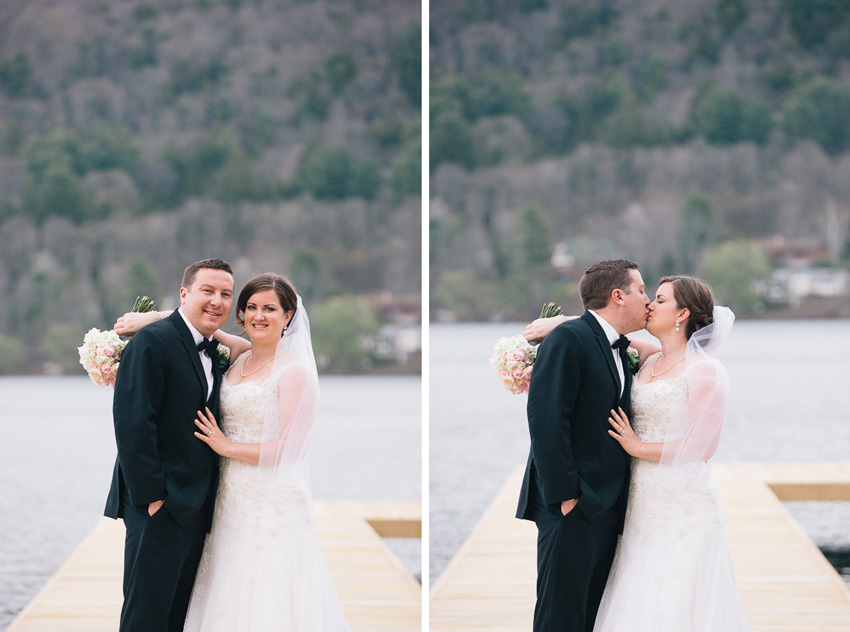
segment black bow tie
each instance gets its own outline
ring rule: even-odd
[[[197,345],[198,352],[205,352],[210,358],[214,358],[216,353],[217,348],[219,344],[219,340],[213,339],[209,340],[205,339]]]
[[[618,350],[622,353],[623,351],[627,350],[630,344],[630,340],[625,336],[621,334],[617,340],[613,343],[612,343],[611,347]]]

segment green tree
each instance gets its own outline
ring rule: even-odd
[[[222,58],[216,57],[209,58],[204,57],[196,59],[189,58],[178,60],[170,66],[170,79],[167,90],[167,96],[175,97],[183,94],[200,92],[214,87],[224,80],[227,73],[227,69]]]
[[[261,108],[253,114],[247,129],[244,134],[244,138],[243,142],[249,154],[254,157],[259,156],[267,149],[272,146],[277,134],[278,128],[278,124],[274,113],[265,108]]]
[[[718,241],[722,227],[710,197],[697,193],[687,195],[682,208],[677,241],[680,248],[680,258],[686,271],[695,271],[701,254],[706,247]]]
[[[76,80],[88,77],[93,77],[102,75],[104,71],[102,64],[104,60],[103,47],[105,43],[103,38],[96,38],[93,40],[78,40],[76,43],[76,57],[66,66],[66,71],[72,79]]]
[[[749,9],[745,0],[716,0],[714,7],[718,21],[725,34],[728,36],[735,32],[749,17]]]
[[[633,96],[627,82],[620,73],[607,73],[604,77],[590,84],[576,107],[568,98],[563,102],[566,112],[575,118],[576,140],[596,140],[598,135],[605,131],[605,124],[609,116],[616,112],[625,103],[633,100]]]
[[[27,54],[23,52],[19,52],[15,56],[8,60],[4,60],[0,61],[0,84],[8,96],[14,98],[21,97],[32,82],[33,68],[31,63]]]
[[[377,161],[371,158],[365,157],[366,158],[356,159],[351,163],[351,172],[348,196],[361,198],[368,201],[374,200],[381,185],[382,181],[379,165]]]
[[[449,311],[458,321],[466,321],[485,320],[502,309],[499,294],[504,284],[481,280],[472,269],[446,271],[435,282],[431,295],[433,303],[432,307]]]
[[[531,105],[531,94],[525,87],[522,77],[513,72],[501,70],[490,70],[482,74],[476,97],[477,103],[476,111],[481,116],[492,116],[513,115],[523,119],[529,112]]]
[[[50,169],[61,166],[78,176],[84,174],[88,168],[85,146],[81,138],[74,131],[57,129],[50,132],[32,137],[24,146],[23,152],[29,174],[39,183]]]
[[[26,366],[23,342],[16,338],[0,334],[0,358],[2,358],[2,362],[0,362],[0,374],[7,375],[11,375],[23,372]]]
[[[472,130],[470,124],[462,115],[459,108],[443,109],[435,116],[431,117],[430,149],[430,168],[432,173],[441,162],[448,162],[458,164],[470,170],[474,165],[474,145],[472,139]]]
[[[40,342],[40,349],[42,357],[63,373],[78,373],[81,369],[77,347],[81,346],[85,331],[84,327],[78,323],[51,323],[47,328]]]
[[[657,52],[653,52],[642,61],[638,66],[635,72],[632,83],[635,87],[638,96],[642,102],[648,103],[668,85],[669,75],[666,58]]]
[[[305,246],[301,246],[295,250],[288,267],[290,277],[306,303],[311,303],[315,300],[324,296],[327,291],[329,283],[327,267],[321,254],[317,250]]]
[[[729,306],[738,316],[755,313],[761,307],[761,298],[758,291],[759,283],[766,281],[771,271],[769,261],[763,251],[749,241],[739,240],[722,244],[704,253],[699,268],[701,278],[709,284],[712,289],[717,303]]]
[[[390,183],[393,193],[398,200],[410,196],[421,196],[421,139],[418,137],[406,143],[400,154],[391,164]]]
[[[695,23],[692,22],[685,25],[682,30],[682,39],[687,42],[688,50],[688,62],[700,60],[712,65],[716,64],[720,59],[722,49],[722,45],[715,33],[709,20],[704,18]]]
[[[133,134],[124,126],[117,124],[103,124],[95,127],[85,145],[86,156],[85,161],[86,170],[97,170],[120,169],[133,176],[141,163],[141,152]]]
[[[637,102],[633,94],[629,93],[615,113],[609,118],[600,135],[602,140],[612,147],[623,149],[638,146],[653,146],[672,136],[669,130],[659,123],[654,122],[651,118],[646,107]]]
[[[373,357],[365,342],[379,332],[380,324],[374,310],[364,300],[351,296],[339,296],[326,301],[311,310],[310,317],[317,363],[325,370],[340,373],[356,372],[372,363]]]
[[[289,84],[288,95],[296,101],[296,105],[299,115],[313,118],[319,121],[325,121],[330,113],[331,99],[321,79],[315,72],[305,76],[298,77]]]
[[[220,128],[211,130],[208,134],[197,140],[192,147],[188,156],[182,157],[176,154],[174,164],[181,179],[180,186],[184,196],[201,195],[205,193],[207,186],[214,174],[230,163],[234,156],[240,152],[240,145],[237,138],[229,129]]]
[[[299,166],[299,178],[306,190],[318,199],[343,199],[348,196],[351,176],[351,165],[353,157],[346,147],[339,146],[328,146],[306,151]]]
[[[850,5],[844,0],[782,0],[781,7],[788,19],[790,28],[804,48],[811,49],[826,42],[830,33],[850,20]]]
[[[816,142],[829,154],[835,156],[850,148],[850,87],[839,81],[818,77],[810,82],[794,95],[785,108],[783,114],[783,128],[791,139],[807,138]]]
[[[156,19],[158,12],[157,8],[153,4],[144,3],[144,4],[137,5],[133,11],[133,17],[137,22],[142,22]]]
[[[96,217],[97,210],[88,198],[82,188],[80,178],[67,164],[57,163],[47,166],[37,179],[31,179],[24,188],[23,197],[23,206],[27,213],[38,222],[44,221],[47,217],[54,216],[63,217],[77,224]]]
[[[695,133],[703,137],[709,144],[726,145],[744,142],[753,142],[763,145],[767,140],[772,127],[770,107],[763,103],[745,99],[736,88],[716,88],[712,87],[704,91],[694,99],[689,117],[689,124]]]
[[[336,52],[324,61],[325,73],[334,91],[338,93],[342,91],[357,75],[358,71],[357,65],[353,57],[347,52]]]
[[[619,17],[619,13],[615,7],[615,2],[611,0],[603,0],[595,2],[589,2],[571,1],[562,11],[560,25],[558,29],[561,39],[566,43],[573,39],[597,36],[604,33],[615,25],[616,21]]]
[[[151,24],[147,24],[141,27],[139,42],[131,45],[128,51],[128,57],[130,65],[133,69],[140,69],[149,66],[155,66],[159,63],[158,49],[159,43],[164,40],[168,39],[167,32],[161,31],[157,29]]]
[[[256,162],[250,159],[241,147],[236,147],[226,163],[215,175],[212,180],[213,185],[207,193],[214,197],[226,202],[255,201],[276,197],[279,192],[274,182],[267,181],[259,174]]]
[[[418,19],[410,22],[393,41],[390,49],[392,68],[396,76],[401,90],[410,105],[417,109],[421,109],[421,25]]]
[[[156,271],[146,259],[141,257],[135,257],[128,263],[125,275],[125,287],[127,291],[126,303],[127,307],[125,311],[129,310],[137,296],[148,296],[156,300],[159,290],[159,285]]]
[[[298,178],[304,189],[317,199],[330,200],[339,200],[351,197],[359,197],[369,200],[373,199],[380,185],[380,173],[377,163],[369,158],[356,158],[346,147],[337,145],[327,146],[318,145],[305,151],[301,158],[298,171]]]
[[[522,243],[522,266],[524,271],[531,272],[549,265],[552,251],[551,238],[551,227],[547,217],[536,205],[530,204],[523,209],[520,218],[520,236]]]

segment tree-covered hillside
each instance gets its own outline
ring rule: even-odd
[[[184,265],[205,256],[222,256],[237,264],[237,286],[258,270],[287,272],[315,303],[342,293],[361,294],[385,291],[419,294],[421,103],[420,5],[408,0],[79,0],[7,0],[0,5],[0,284],[5,300],[0,307],[0,333],[5,339],[72,339],[83,326],[107,326],[140,293],[161,298],[175,294]],[[32,368],[50,357],[40,342],[23,362]]]
[[[583,143],[599,143],[616,148],[672,146],[698,139],[719,146],[748,142],[763,146],[775,141],[789,147],[802,140],[814,140],[831,157],[850,150],[850,4],[841,0],[693,0],[682,2],[619,0],[580,2],[574,0],[472,1],[459,3],[440,0],[432,4],[431,59],[432,168],[448,161],[471,168],[500,164],[516,157],[566,155]],[[465,145],[454,141],[459,133],[474,141]],[[480,133],[487,143],[474,143]]]
[[[712,251],[731,241],[740,243],[751,285],[770,284],[769,274],[802,248],[808,263],[846,266],[850,243],[850,4],[841,0],[603,0],[588,3],[575,0],[470,1],[460,3],[438,0],[431,3],[431,114],[432,288],[435,308],[448,310],[461,318],[479,318],[494,314],[529,314],[525,305],[564,295],[563,284],[597,257],[628,256],[639,259],[651,276],[675,272],[701,273],[723,288],[734,266]],[[752,296],[737,305],[745,313],[771,306]],[[566,264],[558,271],[549,263],[557,245]],[[776,246],[778,236],[794,247]]]

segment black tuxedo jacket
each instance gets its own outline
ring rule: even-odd
[[[118,453],[104,515],[114,518],[123,517],[122,502],[146,511],[150,502],[165,499],[164,507],[180,524],[189,524],[201,510],[207,511],[207,527],[212,514],[212,507],[218,482],[218,457],[205,443],[194,436],[196,413],[207,405],[218,418],[218,398],[221,376],[217,360],[213,360],[214,383],[211,396],[207,401],[207,382],[194,339],[180,314],[175,310],[170,317],[146,326],[130,340],[123,352],[115,385],[113,404],[113,416]]]
[[[533,519],[535,504],[543,505],[550,511],[560,513],[560,504],[566,500],[580,498],[577,507],[592,524],[612,509],[623,515],[628,488],[629,456],[608,433],[610,410],[621,405],[629,415],[632,374],[624,365],[625,384],[621,400],[619,378],[609,340],[593,314],[586,312],[579,318],[568,321],[555,328],[540,345],[532,374],[527,409],[531,446],[517,511],[517,518]]]

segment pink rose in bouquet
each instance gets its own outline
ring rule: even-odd
[[[121,354],[127,344],[127,340],[122,340],[114,330],[103,331],[93,328],[85,335],[83,345],[78,348],[80,363],[87,372],[92,382],[97,385],[114,387],[115,381],[120,363]],[[137,297],[135,303],[130,311],[143,313],[153,311],[156,307],[154,302],[149,296]]]
[[[510,337],[502,337],[497,341],[490,361],[494,374],[499,378],[506,390],[514,394],[527,393],[529,385],[534,360],[536,356],[536,348],[530,344],[521,336]]]
[[[117,373],[121,353],[126,345],[126,341],[122,341],[113,330],[103,331],[93,328],[85,335],[83,345],[78,348],[81,364],[87,371],[90,378],[96,385],[113,387]]]

